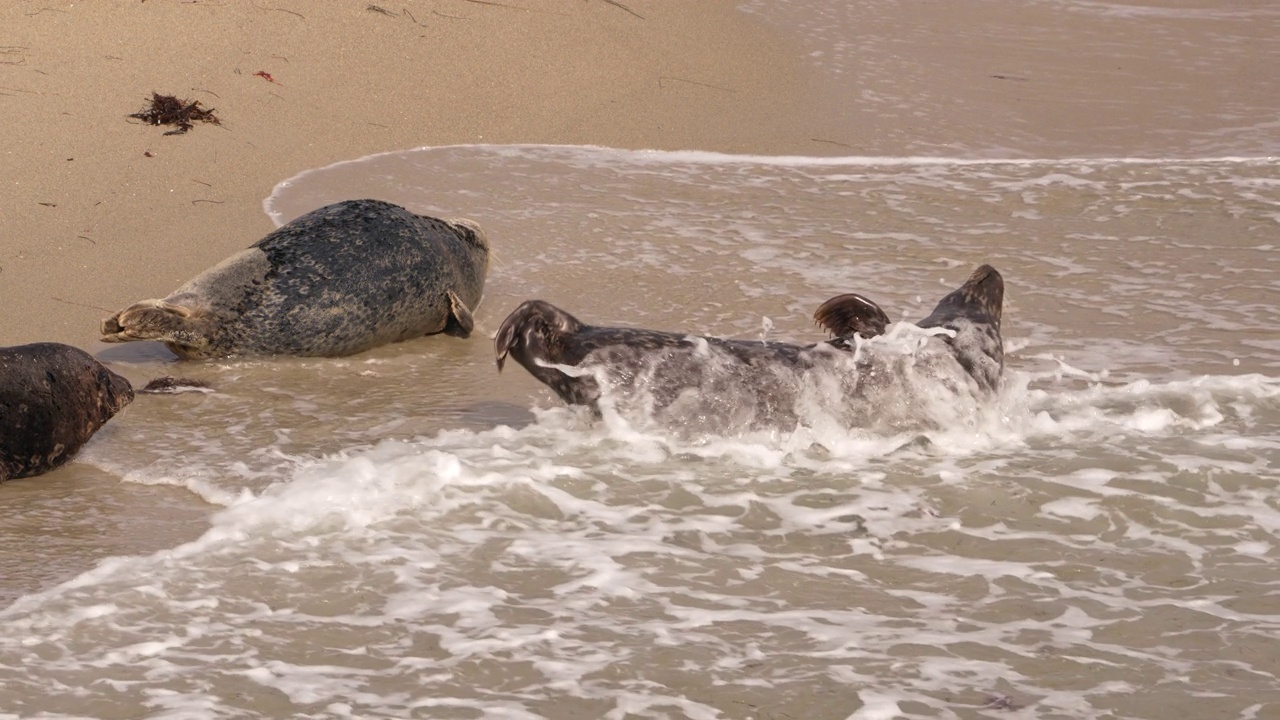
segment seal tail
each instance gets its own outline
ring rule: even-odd
[[[497,368],[501,372],[508,354],[532,372],[531,361],[538,360],[545,362],[558,363],[562,353],[564,336],[578,332],[585,326],[572,315],[542,300],[530,300],[522,303],[502,322],[495,337],[495,352]]]
[[[1001,319],[1004,290],[1004,283],[1001,274],[989,264],[984,264],[977,267],[963,285],[943,298],[927,318],[917,324],[922,327],[936,327],[958,318],[964,318],[977,322],[991,323],[998,332]]]

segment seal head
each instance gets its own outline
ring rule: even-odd
[[[952,349],[958,362],[985,390],[994,391],[999,387],[1003,370],[1003,344],[1000,328],[1004,290],[1003,278],[997,270],[985,263],[977,268],[963,285],[943,298],[929,316],[916,324],[923,328],[941,327],[953,332],[943,338]]]
[[[134,399],[134,392],[127,379],[109,370],[87,353],[76,348],[56,343],[37,343],[28,345],[0,348],[0,480],[38,475],[66,463],[111,418]]]

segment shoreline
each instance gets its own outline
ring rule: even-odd
[[[0,173],[9,194],[0,212],[0,277],[10,313],[0,328],[0,346],[41,341],[66,342],[98,355],[100,319],[140,299],[162,296],[275,228],[262,209],[278,183],[307,171],[372,155],[459,144],[539,144],[721,153],[743,156],[953,158],[984,162],[1036,157],[1167,158],[1272,156],[1276,93],[1256,84],[1257,72],[1280,52],[1267,38],[1268,11],[1112,16],[1104,6],[1064,10],[1041,6],[985,7],[975,14],[949,7],[813,4],[777,14],[732,0],[689,3],[522,0],[408,0],[396,10],[364,3],[320,4],[283,0],[275,5],[141,2],[126,6],[26,1],[0,6],[0,109],[10,133]],[[142,110],[154,91],[200,102],[222,120],[173,137],[127,116]],[[1198,50],[1187,57],[1171,55],[1169,37]],[[991,34],[1020,42],[992,46]]]
[[[797,54],[784,38],[727,2],[676,4],[630,2],[624,9],[602,2],[552,6],[531,1],[491,5],[452,0],[438,6],[411,2],[397,15],[359,5],[284,3],[279,7],[140,4],[130,6],[14,5],[0,10],[7,52],[0,67],[0,105],[14,134],[0,177],[11,194],[0,219],[7,232],[0,242],[0,275],[11,312],[0,330],[0,346],[52,340],[98,353],[107,347],[97,341],[100,319],[135,301],[164,294],[274,229],[263,205],[278,183],[311,169],[376,154],[438,145],[536,143],[774,153],[819,152],[801,131],[780,132],[811,88]],[[180,136],[126,117],[144,109],[153,91],[195,101],[217,112],[221,125],[199,124]]]

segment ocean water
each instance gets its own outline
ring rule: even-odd
[[[427,337],[347,358],[229,361],[182,366],[213,391],[140,397],[79,456],[88,478],[5,486],[50,495],[36,521],[61,529],[54,542],[5,525],[3,541],[33,563],[11,563],[0,620],[0,718],[854,718],[1280,718],[1280,174],[1257,133],[1201,156],[1192,131],[1160,153],[1031,155],[1040,144],[1024,138],[1011,158],[941,155],[764,157],[553,146],[453,146],[395,152],[318,169],[283,182],[264,206],[278,223],[357,192],[436,215],[474,217],[486,227],[497,253],[472,339]],[[896,323],[918,320],[983,261],[1005,276],[1005,386],[990,401],[889,407],[903,422],[863,428],[810,415],[798,426],[716,432],[656,427],[567,409],[515,364],[497,374],[490,336],[524,298],[551,300],[588,322],[806,343],[823,339],[811,312],[831,295],[858,291],[876,300]],[[175,370],[159,352],[131,347],[106,358],[135,381]],[[70,519],[60,500],[89,492],[98,511]],[[67,579],[59,566],[97,562]],[[1090,13],[1099,3],[1074,3],[1062,12]]]
[[[564,146],[428,148],[350,163],[284,182],[268,205],[280,221],[330,200],[323,189],[349,187],[343,173],[361,174],[370,193],[431,212],[483,218],[498,254],[473,339],[428,338],[341,360],[235,361],[193,367],[215,392],[140,398],[80,459],[129,483],[179,488],[219,507],[201,538],[155,554],[116,557],[61,585],[16,599],[0,616],[0,666],[23,670],[6,678],[7,714],[109,717],[981,717],[1019,706],[1040,717],[1275,717],[1280,708],[1280,441],[1280,347],[1276,249],[1280,191],[1270,159],[979,161],[937,158],[757,158]],[[823,337],[808,316],[823,299],[850,290],[873,296],[897,322],[920,318],[978,262],[992,262],[1007,278],[1005,387],[990,404],[920,409],[920,427],[866,430],[821,423],[724,435],[668,432],[566,410],[516,365],[497,375],[489,335],[518,300],[541,296],[592,322],[810,342]],[[124,367],[140,377],[164,369],[144,361]]]

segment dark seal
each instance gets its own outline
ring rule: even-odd
[[[416,214],[388,202],[367,199],[339,202],[301,216],[196,277],[164,299],[139,301],[101,322],[102,341],[158,340],[183,359],[241,356],[345,356],[388,343],[440,332],[467,337],[474,327],[472,312],[481,301],[489,260],[489,242],[479,225],[466,219],[443,220]]]
[[[813,345],[723,339],[641,329],[590,326],[557,307],[540,300],[525,301],[503,321],[495,337],[495,354],[500,372],[508,355],[568,403],[598,408],[603,397],[630,399],[641,394],[647,410],[655,412],[684,406],[681,418],[713,421],[726,413],[744,416],[735,426],[754,426],[794,419],[796,403],[804,393],[835,394],[842,400],[872,398],[899,366],[887,354],[871,352],[871,339],[884,334],[889,318],[878,305],[859,294],[843,294],[821,304],[814,319],[836,336],[831,340]],[[977,268],[961,287],[945,296],[917,326],[924,329],[919,357],[912,357],[908,365],[943,377],[949,369],[977,395],[993,393],[999,386],[1003,368],[1003,347],[1000,326],[1004,286],[1001,275],[988,264]],[[836,386],[816,387],[811,380],[826,371]]]
[[[0,480],[40,475],[69,461],[103,425],[134,399],[134,391],[127,379],[109,370],[87,353],[76,348],[55,342],[0,348]]]

